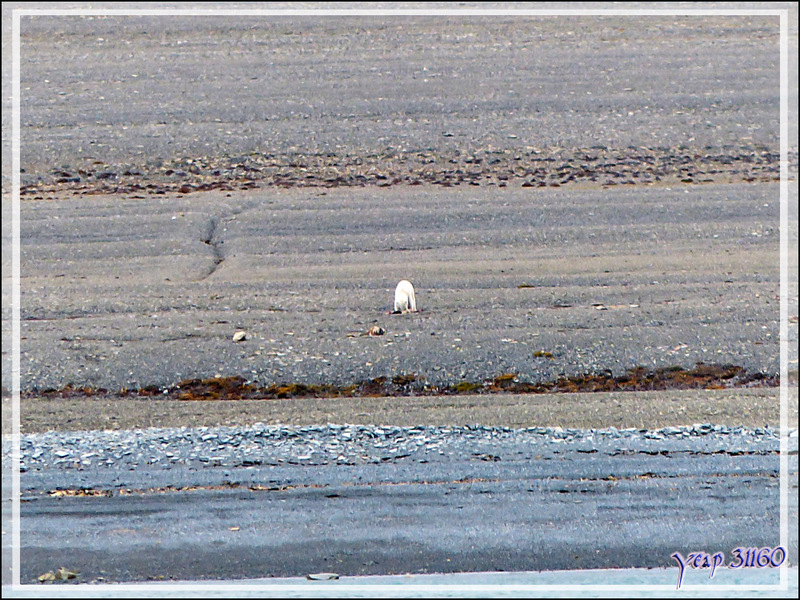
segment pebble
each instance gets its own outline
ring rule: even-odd
[[[535,448],[554,444],[563,449],[568,447],[583,451],[600,448],[612,455],[621,448],[677,449],[689,444],[709,451],[730,450],[760,444],[770,451],[778,451],[779,431],[768,427],[751,429],[705,423],[684,427],[667,427],[657,430],[635,429],[583,429],[552,427],[531,427],[520,429],[476,425],[442,427],[424,426],[409,427],[338,424],[300,427],[258,424],[251,426],[230,426],[191,428],[157,428],[116,431],[50,432],[20,435],[21,471],[93,467],[162,465],[166,468],[177,463],[191,465],[238,467],[267,463],[300,461],[304,464],[368,464],[400,460],[419,462],[477,453],[495,456],[519,455],[520,448],[529,448],[531,457],[542,451]],[[3,461],[11,457],[12,445],[10,440],[3,440]],[[797,447],[797,429],[789,430],[790,446]]]

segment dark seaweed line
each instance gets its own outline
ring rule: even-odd
[[[537,383],[522,381],[513,373],[508,373],[480,382],[463,381],[452,385],[433,385],[414,374],[398,375],[391,378],[381,377],[348,385],[288,383],[275,383],[268,386],[260,386],[237,376],[185,380],[171,387],[148,386],[134,390],[124,388],[114,393],[107,389],[69,384],[59,389],[30,390],[22,393],[22,398],[69,398],[102,396],[107,397],[179,400],[241,400],[299,398],[434,396],[505,393],[514,394],[581,393],[694,389],[726,389],[750,387],[779,387],[778,376],[747,372],[743,367],[731,365],[712,365],[698,363],[694,368],[687,370],[679,366],[655,369],[634,368],[619,377],[607,372],[560,378],[554,381]]]

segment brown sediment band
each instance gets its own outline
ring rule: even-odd
[[[32,398],[65,398],[106,396],[194,401],[199,400],[253,400],[258,399],[416,396],[440,396],[464,394],[529,394],[638,391],[691,389],[726,389],[748,387],[778,387],[779,377],[760,373],[748,373],[742,366],[697,363],[693,369],[685,369],[678,366],[654,369],[639,367],[629,369],[625,374],[616,376],[609,372],[559,378],[549,382],[529,382],[520,380],[516,374],[506,373],[489,380],[478,382],[465,381],[446,385],[435,385],[414,374],[398,375],[390,378],[380,377],[348,385],[290,383],[278,383],[262,386],[237,376],[185,380],[171,387],[150,386],[134,390],[124,389],[114,392],[104,388],[68,385],[58,389],[34,390],[23,392],[22,396]]]
[[[504,187],[512,183],[528,188],[558,187],[574,185],[606,186],[645,184],[692,184],[778,181],[780,177],[780,153],[765,146],[753,145],[738,147],[673,148],[608,148],[600,146],[567,150],[554,148],[507,150],[478,149],[454,152],[429,150],[407,151],[363,156],[331,153],[311,154],[278,154],[252,153],[244,157],[200,157],[176,159],[157,168],[135,168],[102,164],[102,168],[92,165],[67,171],[56,169],[30,182],[23,182],[20,193],[23,198],[41,199],[55,193],[78,195],[134,194],[142,197],[170,194],[188,194],[206,191],[235,191],[264,187],[307,188],[415,186],[425,184],[445,187],[472,185]],[[796,173],[797,154],[792,152],[789,162]]]

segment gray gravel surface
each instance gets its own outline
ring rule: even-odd
[[[412,188],[254,191],[231,199],[217,192],[155,201],[99,197],[23,204],[22,247],[22,388],[58,388],[70,383],[111,389],[170,386],[189,378],[238,375],[261,384],[285,382],[348,384],[375,377],[414,374],[435,385],[481,380],[512,371],[530,382],[608,370],[618,375],[633,367],[693,367],[696,362],[743,365],[750,372],[778,374],[778,186],[745,184],[618,190],[543,190],[519,187],[488,193],[476,187],[455,190]],[[414,281],[421,313],[389,316],[395,284],[403,277]],[[387,331],[380,337],[360,336],[376,323]],[[247,332],[247,340],[235,344],[232,338],[239,329]]]
[[[231,167],[249,153],[353,156],[390,155],[396,151],[464,152],[473,149],[632,147],[740,148],[760,144],[777,151],[779,35],[776,16],[546,17],[169,17],[35,17],[22,19],[23,163],[25,182],[71,177],[115,179],[132,169],[149,175],[174,159],[227,158]]]
[[[415,373],[435,384],[492,377],[510,370],[532,380],[596,371],[720,361],[777,374],[778,202],[778,51],[776,18],[749,16],[577,17],[27,17],[22,20],[23,166],[22,292],[24,389],[85,385],[118,388],[172,384],[194,376],[241,375],[249,380],[345,383],[378,376]],[[414,280],[424,312],[403,319],[386,317],[393,287],[402,277]],[[347,337],[375,324],[388,330],[384,338]],[[790,145],[790,172],[796,173],[796,142]],[[229,343],[239,328],[249,335],[242,344]],[[10,389],[9,369],[3,369],[3,387]]]

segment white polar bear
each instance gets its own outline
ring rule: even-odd
[[[414,289],[412,283],[407,280],[403,280],[398,283],[395,291],[394,308],[393,314],[412,312],[417,312],[416,302]]]

